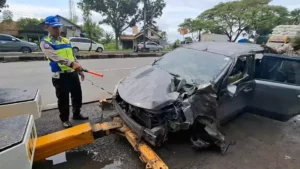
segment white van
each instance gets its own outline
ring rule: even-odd
[[[87,38],[76,37],[73,37],[69,38],[74,52],[83,51],[87,51],[89,50],[91,45],[92,45],[91,51],[102,52],[104,51],[104,47],[103,45],[93,41]]]

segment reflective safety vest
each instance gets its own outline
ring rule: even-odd
[[[56,52],[57,55],[65,59],[67,59],[73,62],[75,61],[72,48],[69,39],[63,37],[62,36],[60,41],[58,40],[54,40],[48,36],[46,37],[45,37],[41,40],[47,42]],[[67,66],[53,61],[47,56],[46,56],[49,62],[50,67],[52,72],[69,71],[73,69]]]

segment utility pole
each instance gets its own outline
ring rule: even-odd
[[[143,45],[144,45],[143,49],[146,50],[146,31],[147,19],[147,15],[146,17],[147,13],[147,0],[144,0],[144,30],[143,35],[144,33],[143,38]]]
[[[72,4],[73,4],[72,0],[69,0],[69,19],[72,20],[73,18],[73,11]]]

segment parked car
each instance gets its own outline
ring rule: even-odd
[[[192,144],[199,148],[205,148],[211,145],[215,145],[219,146],[223,153],[226,151],[230,143],[226,142],[224,134],[220,130],[219,124],[225,123],[232,119],[242,112],[250,112],[274,119],[284,121],[289,119],[299,114],[300,110],[299,98],[300,98],[300,57],[288,57],[271,54],[263,54],[264,50],[261,46],[252,44],[242,44],[223,42],[205,42],[203,43],[195,43],[178,48],[173,51],[166,54],[157,60],[152,64],[138,69],[132,72],[118,83],[114,92],[114,105],[118,113],[127,125],[153,146],[159,146],[167,140],[169,132],[185,131],[190,131]],[[289,74],[295,78],[292,82],[286,79],[293,79],[292,77],[284,79],[282,68],[282,64],[288,62],[294,65],[294,73]]]
[[[181,41],[180,45],[183,46],[181,45],[185,45],[193,43],[193,41]]]
[[[90,48],[92,44],[92,46],[91,51],[102,52],[104,51],[104,47],[103,45],[93,41],[87,38],[77,37],[73,37],[69,38],[74,52],[83,51],[88,51]]]
[[[23,41],[13,36],[6,34],[0,34],[0,51],[3,52],[18,52],[29,53],[34,52],[38,50],[38,48],[37,44],[29,42]]]
[[[149,51],[159,51],[163,49],[163,48],[162,46],[157,44],[158,43],[152,42],[146,42],[146,49],[144,50]],[[142,51],[144,47],[144,43],[142,42],[140,43],[139,43],[136,49],[136,52],[141,51]]]

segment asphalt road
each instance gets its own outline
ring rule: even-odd
[[[185,133],[179,133],[170,135],[167,143],[162,147],[155,150],[157,153],[171,169],[300,169],[300,116],[294,118],[287,122],[281,122],[246,113],[238,117],[222,128],[228,141],[234,140],[236,144],[228,149],[227,153],[223,155],[216,149],[196,150],[190,145],[189,136]],[[115,135],[111,135],[97,140],[92,144],[79,147],[43,162],[35,163],[33,169],[142,169],[146,166],[139,160],[138,155],[133,149],[126,139],[121,136]],[[58,110],[50,110],[42,113],[42,118],[36,121],[37,131],[39,136],[51,133],[62,129],[58,116]],[[111,111],[107,111],[101,112],[98,103],[88,104],[83,106],[82,113],[90,117],[90,122],[94,123],[101,122],[101,113],[105,118],[115,113]],[[76,125],[78,122],[71,121]]]
[[[49,66],[47,61],[36,61],[32,62],[24,62],[4,63],[0,63],[0,88],[12,88],[35,89],[40,89],[42,97],[43,109],[53,108],[57,106],[55,92],[51,79],[52,74]],[[125,59],[111,59],[81,60],[80,63],[86,68],[104,74],[104,78],[100,78],[92,76],[93,75],[86,74],[86,79],[83,83],[82,81],[83,99],[84,102],[88,102],[111,96],[106,92],[98,87],[103,87],[106,91],[112,92],[116,84],[121,78],[125,76],[131,71],[139,67],[152,63],[156,58],[127,58]]]

